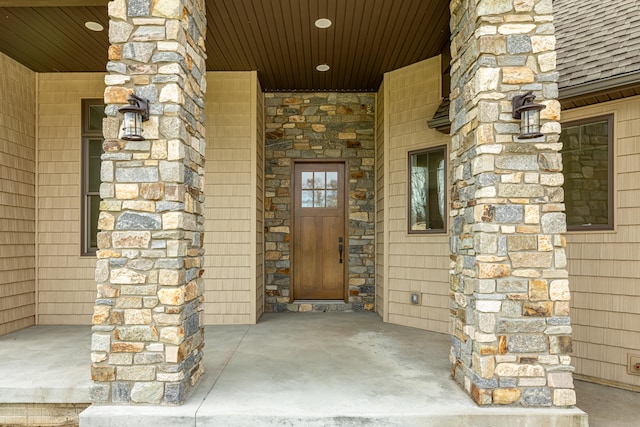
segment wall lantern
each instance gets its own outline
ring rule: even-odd
[[[513,118],[521,120],[521,125],[519,139],[529,139],[544,136],[540,131],[540,111],[546,108],[545,105],[534,103],[535,95],[530,91],[524,94],[514,97],[512,103],[513,108],[512,113]]]
[[[140,141],[145,139],[142,135],[143,131],[142,126],[142,122],[149,120],[149,107],[147,99],[141,98],[132,93],[128,99],[129,105],[120,108],[118,111],[124,114],[122,131],[123,129],[122,139],[127,140]]]

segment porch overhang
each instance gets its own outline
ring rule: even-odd
[[[207,71],[257,71],[263,91],[335,91],[376,92],[385,73],[438,55],[449,39],[449,0],[421,1],[404,0],[384,1],[331,0],[322,2],[298,1],[255,0],[240,2],[233,0],[206,0],[208,27],[206,41]],[[104,72],[109,44],[108,31],[107,0],[0,0],[0,51],[36,72]],[[95,21],[106,29],[101,32],[88,31],[84,25],[86,21]],[[329,18],[333,24],[327,29],[315,28],[314,23],[318,18]],[[330,70],[324,73],[316,70],[318,64],[329,64]]]

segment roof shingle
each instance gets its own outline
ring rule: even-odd
[[[640,56],[637,49],[629,49],[630,46],[640,46],[640,0],[581,0],[555,0],[553,4],[557,39],[557,69],[560,75],[558,83],[561,89],[589,83],[608,78],[613,78],[627,74],[640,73]]]

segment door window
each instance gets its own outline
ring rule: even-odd
[[[338,172],[334,171],[328,172],[302,172],[301,208],[338,208]]]

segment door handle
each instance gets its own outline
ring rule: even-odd
[[[342,264],[343,262],[343,256],[342,258],[343,252],[343,237],[338,237],[338,241],[339,245],[338,244],[339,256],[339,263]]]

